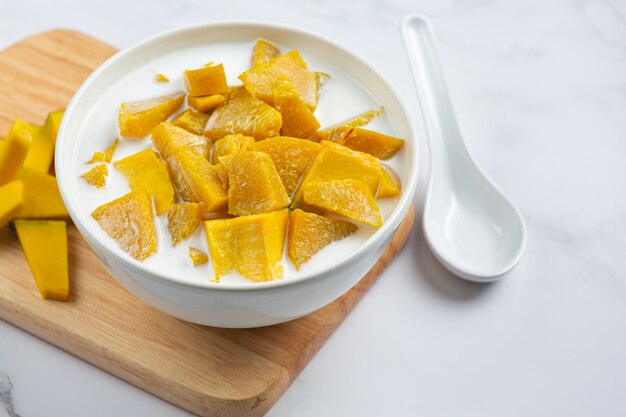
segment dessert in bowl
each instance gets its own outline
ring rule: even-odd
[[[285,26],[253,23],[214,23],[181,28],[153,37],[115,55],[95,71],[84,83],[71,101],[60,129],[56,152],[57,175],[62,195],[74,222],[93,250],[117,280],[140,299],[173,316],[196,323],[224,327],[256,327],[287,321],[309,313],[331,302],[347,291],[363,277],[383,252],[410,206],[417,181],[417,143],[410,117],[398,94],[372,67],[333,42],[303,31]],[[120,136],[118,117],[120,104],[176,94],[195,87],[185,84],[184,69],[205,68],[208,61],[222,64],[231,91],[243,90],[237,77],[250,69],[250,52],[257,39],[265,39],[278,46],[282,52],[298,50],[310,70],[330,75],[321,89],[313,112],[321,127],[336,126],[360,114],[382,107],[385,111],[370,121],[366,129],[405,139],[402,148],[385,162],[401,178],[402,190],[398,196],[376,200],[382,224],[360,224],[345,237],[331,243],[303,263],[296,262],[286,253],[280,261],[280,272],[264,279],[252,280],[236,270],[217,273],[215,248],[207,242],[208,227],[201,227],[175,246],[168,229],[167,209],[160,207],[156,199],[154,219],[156,244],[155,251],[139,260],[123,249],[98,220],[97,209],[132,191],[121,162],[151,147],[164,155],[153,135],[140,138]],[[108,149],[119,136],[103,187],[97,188],[83,179],[95,151]],[[210,262],[197,266],[188,256],[189,247],[210,255]],[[292,202],[299,199],[296,184],[283,207],[295,208]],[[222,216],[217,211],[204,213],[204,220]],[[184,103],[168,120],[172,120],[186,109]],[[321,148],[334,148],[342,145],[322,142]],[[231,214],[255,214],[233,210]],[[266,138],[256,138],[259,145]],[[222,160],[211,160],[214,165]]]

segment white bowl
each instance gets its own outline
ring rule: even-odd
[[[417,181],[417,139],[410,115],[395,89],[371,66],[337,43],[314,34],[283,25],[247,22],[203,23],[173,30],[154,36],[116,54],[100,66],[82,85],[69,104],[60,128],[56,148],[56,172],[62,196],[72,219],[86,241],[114,277],[133,294],[161,311],[184,320],[212,326],[235,328],[256,327],[284,322],[310,313],[328,304],[346,292],[360,280],[376,262],[388,244],[408,209],[413,198]],[[71,168],[80,139],[78,133],[91,107],[115,82],[141,64],[170,51],[211,42],[251,42],[260,37],[269,39],[324,62],[331,62],[367,90],[386,110],[391,123],[397,134],[407,140],[402,154],[405,170],[401,175],[403,190],[395,208],[381,227],[359,248],[342,259],[304,276],[250,285],[205,282],[192,284],[177,277],[146,270],[141,263],[120,252],[112,240],[104,240],[94,224],[80,211],[76,189],[77,171]]]

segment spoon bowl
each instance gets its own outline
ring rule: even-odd
[[[497,280],[513,268],[520,260],[526,246],[526,228],[520,211],[484,173],[469,154],[457,123],[440,64],[431,26],[426,18],[418,14],[406,16],[402,24],[403,37],[411,65],[430,140],[431,170],[423,218],[423,229],[429,247],[441,263],[454,274],[474,282],[488,282]]]

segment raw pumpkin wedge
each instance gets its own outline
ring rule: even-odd
[[[143,137],[151,133],[154,128],[160,123],[166,121],[183,103],[186,94],[180,93],[171,95],[121,104],[118,117],[118,121],[120,132],[122,136],[138,138]]]
[[[395,197],[401,194],[401,183],[400,179],[393,169],[386,165],[381,163],[381,177],[380,186],[378,191],[377,198],[388,198]]]
[[[173,246],[188,238],[198,227],[202,223],[203,213],[202,205],[198,203],[182,203],[180,204],[173,204],[167,215],[168,222],[167,226],[173,242]]]
[[[180,127],[196,135],[202,135],[207,122],[209,118],[209,115],[195,111],[192,109],[188,109],[181,113],[172,120],[172,124],[176,126]]]
[[[68,248],[66,226],[66,222],[58,220],[23,220],[17,219],[15,225],[18,237],[27,261],[35,279],[40,294],[43,299],[52,299],[62,301],[66,301],[69,297]]]
[[[82,174],[81,177],[88,183],[98,188],[104,187],[106,184],[106,178],[108,175],[108,169],[106,164],[99,164],[90,169]]]
[[[55,141],[51,136],[49,131],[46,127],[25,123],[23,127],[29,130],[32,140],[31,145],[26,158],[23,163],[23,167],[45,173],[49,172],[53,160]]]
[[[59,110],[49,113],[45,121],[45,125],[54,143],[56,143],[57,135],[58,137],[58,132],[65,110]]]
[[[115,168],[127,179],[130,189],[134,191],[144,190],[154,199],[156,214],[160,215],[168,211],[174,202],[174,189],[170,181],[166,163],[155,155],[155,152],[150,148],[144,150],[119,160],[114,163]]]
[[[404,144],[404,140],[402,139],[365,129],[357,127],[351,130],[348,134],[341,139],[340,144],[354,150],[367,153],[380,159],[385,160],[390,158],[400,150]]]
[[[260,141],[252,145],[252,150],[267,153],[271,158],[274,164],[288,195],[292,196],[297,186],[315,154],[320,148],[320,144],[307,140],[283,136],[279,136]]]
[[[0,186],[17,179],[24,162],[28,155],[33,140],[31,132],[27,123],[20,119],[16,119],[10,129],[6,138],[0,144]]]
[[[190,96],[206,96],[216,94],[222,94],[230,92],[227,83],[224,68],[222,64],[216,65],[207,65],[197,69],[183,71],[184,80],[187,91]]]
[[[142,261],[157,251],[157,236],[155,231],[154,216],[151,198],[145,191],[133,191],[121,197],[97,207],[91,214],[110,237],[117,241],[120,247],[137,260]]]
[[[239,134],[228,135],[215,142],[215,144],[212,155],[212,162],[215,164],[219,163],[219,157],[231,154],[240,151],[250,150],[255,142],[255,138]]]
[[[298,270],[300,269],[301,265],[310,259],[323,248],[333,242],[344,238],[352,234],[357,230],[357,226],[349,222],[326,217],[296,209],[291,214],[288,227],[287,250],[288,255]]]
[[[22,218],[51,219],[60,218],[68,218],[69,216],[61,197],[56,178],[51,175],[28,169],[23,169],[20,177],[23,182],[23,204],[17,217]]]
[[[204,222],[205,230],[215,274],[215,281],[219,282],[220,278],[233,270],[237,271],[244,277],[255,282],[271,281],[282,278],[283,272],[281,261],[284,245],[286,228],[289,215],[289,209],[255,215],[236,217],[237,218],[212,220]]]
[[[216,95],[203,96],[201,97],[187,96],[187,102],[189,106],[199,112],[203,113],[207,113],[213,110],[225,102],[226,98],[225,95],[215,94]]]
[[[262,39],[258,39],[255,43],[252,53],[251,62],[251,67],[253,67],[264,64],[270,61],[280,55],[280,50],[274,45],[269,42]]]
[[[0,227],[3,227],[17,215],[21,209],[23,198],[23,182],[20,180],[16,180],[0,186]]]
[[[319,128],[320,124],[305,103],[296,87],[283,76],[280,76],[273,87],[273,98],[275,108],[280,112],[282,120],[281,135],[302,138],[308,138],[314,135]]]
[[[358,222],[366,224],[375,228],[379,228],[382,224],[380,212],[372,194],[366,184],[358,180],[347,179],[343,180],[337,180],[307,183],[303,188],[303,196],[306,204],[321,210],[324,212],[341,215]]]

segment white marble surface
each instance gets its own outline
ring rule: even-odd
[[[330,36],[352,48],[385,72],[414,109],[417,105],[398,28],[400,18],[409,11],[420,11],[432,17],[440,43],[442,57],[459,118],[471,151],[496,182],[519,204],[527,219],[529,234],[528,252],[520,264],[502,283],[475,286],[451,276],[436,262],[425,246],[420,230],[416,230],[406,248],[270,412],[268,416],[557,416],[622,416],[626,409],[626,194],[626,3],[619,1],[471,1],[252,1],[239,2],[188,0],[74,2],[67,0],[0,0],[0,47],[35,32],[61,26],[78,29],[122,47],[164,29],[199,21],[243,18],[286,22]],[[182,416],[188,414],[0,320],[0,370],[12,377],[15,412],[22,416]],[[420,205],[424,192],[423,182],[416,200]]]

